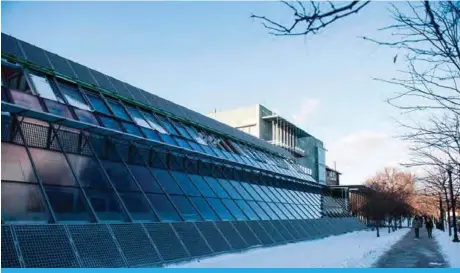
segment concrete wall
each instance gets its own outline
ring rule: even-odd
[[[251,134],[257,137],[260,137],[260,133],[259,122],[260,119],[259,114],[259,106],[257,105],[235,109],[213,113],[208,114],[209,117],[236,128],[247,127],[251,126]]]

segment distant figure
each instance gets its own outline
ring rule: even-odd
[[[412,227],[414,228],[415,234],[415,238],[418,239],[419,237],[419,229],[421,228],[422,224],[422,222],[419,216],[415,216],[412,222]]]
[[[428,234],[428,238],[432,238],[432,234],[433,226],[434,225],[432,220],[431,218],[427,218],[425,222],[425,226]]]

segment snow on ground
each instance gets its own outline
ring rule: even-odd
[[[395,243],[407,233],[410,229],[402,229],[389,234],[384,228],[381,232],[381,237],[377,239],[375,231],[358,231],[337,236],[333,236],[321,239],[266,248],[259,248],[239,253],[225,254],[209,258],[199,261],[198,260],[182,264],[172,265],[169,267],[196,268],[325,268],[364,268],[371,267],[372,264]]]
[[[443,254],[445,258],[449,263],[452,268],[460,268],[460,243],[454,243],[452,242],[453,236],[448,237],[448,231],[444,232],[436,229],[437,230],[433,230],[433,234],[436,240],[440,246],[441,251]]]

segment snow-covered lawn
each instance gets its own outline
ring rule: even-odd
[[[448,231],[444,232],[443,232],[439,230],[433,230],[433,234],[436,240],[440,246],[441,251],[443,254],[445,258],[452,268],[460,268],[460,243],[454,243],[452,242],[453,236],[449,237],[448,235]]]
[[[267,248],[263,248],[255,249],[240,253],[226,254],[197,261],[174,265],[169,267],[196,268],[306,268],[319,268],[323,267],[334,268],[346,268],[369,267],[384,253],[395,243],[407,233],[410,229],[404,229],[388,234],[384,228],[381,233],[381,237],[377,239],[375,231],[360,231],[337,236],[333,236],[322,239]]]

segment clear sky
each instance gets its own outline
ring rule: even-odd
[[[272,2],[2,2],[2,31],[139,87],[204,114],[214,111],[261,103],[297,124],[324,142],[327,149],[326,160],[329,165],[335,165],[343,173],[342,184],[358,184],[385,166],[394,165],[407,159],[407,147],[394,137],[400,132],[391,118],[399,118],[398,112],[383,101],[396,91],[393,86],[376,81],[371,77],[389,78],[396,75],[396,70],[404,67],[401,62],[393,63],[394,51],[357,38],[364,35],[381,36],[376,30],[391,23],[386,2],[374,2],[359,14],[332,25],[321,34],[307,38],[273,37],[257,22],[249,18],[251,12],[282,19],[289,19],[290,12],[281,3]]]

